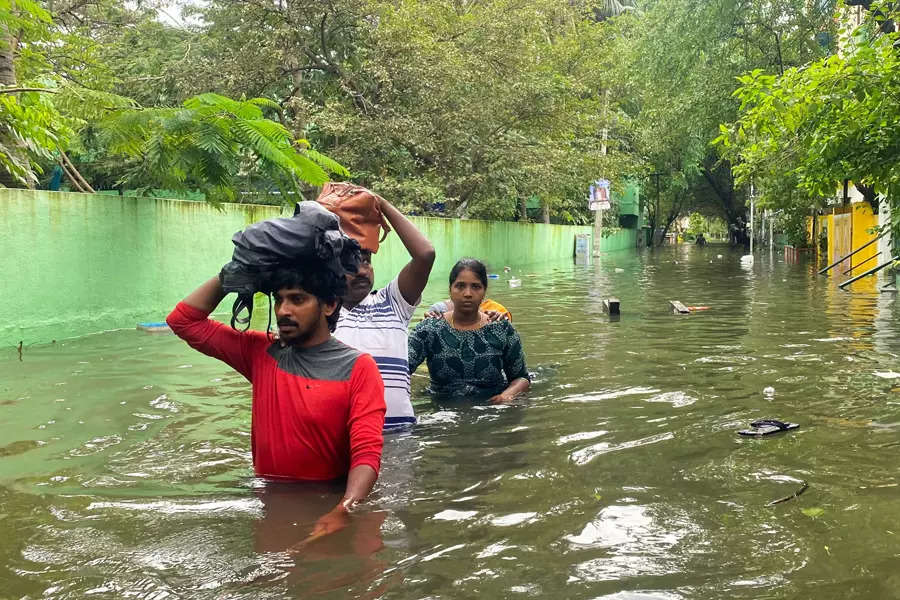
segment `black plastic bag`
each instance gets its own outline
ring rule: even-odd
[[[248,226],[245,230],[235,233],[232,239],[235,247],[231,262],[225,265],[220,273],[220,279],[225,293],[237,292],[238,296],[232,308],[231,327],[238,323],[249,325],[253,304],[253,294],[257,292],[269,293],[268,278],[275,270],[296,265],[298,261],[316,261],[324,271],[332,275],[340,294],[345,286],[345,273],[356,273],[360,260],[360,247],[357,241],[347,236],[341,231],[338,217],[316,202],[305,201],[297,203],[293,217],[271,219]],[[244,309],[248,310],[246,319],[238,316]]]

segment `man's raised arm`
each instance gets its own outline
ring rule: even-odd
[[[404,299],[411,305],[415,304],[419,301],[431,271],[435,258],[435,251],[433,245],[418,229],[415,225],[411,222],[391,204],[387,200],[383,200],[381,204],[382,212],[396,232],[411,256],[411,260],[401,271],[398,277],[398,287]]]
[[[222,285],[218,276],[215,276],[201,285],[182,300],[190,306],[198,309],[209,314],[215,309],[225,296]]]
[[[245,335],[221,323],[208,319],[208,315],[214,310],[225,296],[221,282],[217,276],[202,284],[185,298],[169,315],[166,320],[172,331],[196,350],[225,362],[250,380],[252,373],[252,365],[246,345],[252,341],[252,336]]]

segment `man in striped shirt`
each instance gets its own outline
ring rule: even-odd
[[[348,292],[343,297],[335,337],[349,346],[373,356],[384,381],[387,410],[383,427],[386,432],[412,427],[416,421],[410,398],[410,377],[408,369],[408,338],[409,324],[427,281],[435,258],[435,251],[429,240],[404,216],[386,200],[380,199],[380,208],[411,256],[411,260],[390,283],[382,289],[373,291],[374,272],[371,262],[372,248],[362,247],[362,258],[358,271],[348,276]]]

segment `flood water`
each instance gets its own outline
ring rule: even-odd
[[[892,294],[879,294],[872,285],[844,293],[807,262],[792,266],[763,254],[749,270],[725,247],[681,247],[650,252],[609,254],[591,267],[557,264],[517,268],[523,287],[510,289],[504,280],[492,281],[488,295],[510,307],[536,381],[529,395],[514,406],[436,405],[425,395],[426,376],[413,377],[413,392],[420,423],[414,433],[387,437],[381,478],[372,497],[346,530],[290,552],[285,550],[306,537],[316,519],[336,502],[341,490],[267,486],[253,479],[249,447],[250,387],[240,376],[169,335],[118,331],[32,348],[0,350],[0,598],[520,598],[711,599],[732,598],[900,598],[900,310]],[[778,436],[748,440],[735,434],[752,420],[768,416],[801,424],[800,429]],[[601,299],[613,295],[622,300],[622,318],[613,322],[599,310]],[[427,305],[446,296],[445,275],[437,273],[424,298]],[[711,309],[677,317],[667,306],[672,299]],[[771,507],[766,503],[793,494],[806,482],[806,493]]]

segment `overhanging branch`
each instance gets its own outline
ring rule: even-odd
[[[56,93],[58,93],[58,90],[44,88],[22,87],[14,87],[10,88],[0,88],[0,94],[8,94],[24,92]]]

